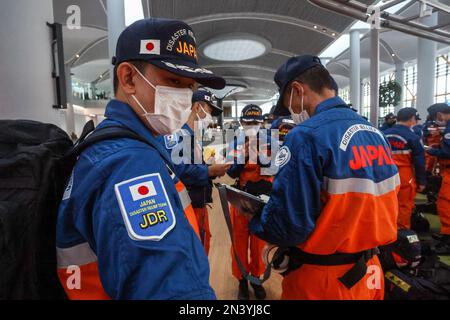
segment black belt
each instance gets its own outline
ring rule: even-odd
[[[371,258],[379,253],[378,247],[361,252],[352,254],[342,253],[337,253],[329,255],[319,255],[307,253],[295,247],[292,247],[287,254],[289,255],[289,268],[288,272],[298,268],[305,264],[325,266],[332,266],[354,264],[343,276],[339,278],[339,281],[349,289],[351,288],[365,276],[367,272],[367,263]]]

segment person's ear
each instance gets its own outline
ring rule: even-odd
[[[132,64],[125,62],[121,64],[120,64],[117,69],[117,76],[119,84],[119,87],[122,88],[122,89],[124,93],[129,95],[134,94],[136,93],[136,89],[135,76],[137,73]]]
[[[297,97],[300,97],[304,95],[305,93],[305,87],[302,83],[295,81],[292,84],[292,86],[294,90],[294,96],[297,95]]]
[[[200,101],[199,103],[198,101],[194,103],[192,107],[192,111],[195,113],[199,113],[200,109]]]

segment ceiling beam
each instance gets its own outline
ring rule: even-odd
[[[319,33],[332,39],[337,38],[339,33],[335,30],[331,29],[330,27],[317,24],[304,20],[296,18],[290,16],[274,14],[254,12],[238,12],[234,13],[226,13],[206,15],[183,20],[188,24],[192,26],[193,25],[220,21],[235,20],[261,20],[267,22],[267,21],[290,25]]]
[[[250,69],[260,71],[264,71],[272,73],[276,73],[277,70],[275,69],[262,66],[245,64],[210,64],[212,65],[208,65],[202,66],[207,69],[221,68],[225,68],[242,69],[242,68],[246,69]]]
[[[241,79],[250,81],[261,82],[271,84],[274,88],[275,86],[275,84],[273,80],[269,80],[256,77],[242,76],[224,75],[226,76],[222,76],[223,78],[228,79],[236,79],[240,80]]]
[[[81,59],[82,56],[91,49],[99,44],[109,38],[106,36],[103,37],[99,38],[91,42],[81,49],[73,56],[69,59],[70,60],[65,61],[65,65],[70,65],[68,66],[73,67],[77,61]]]

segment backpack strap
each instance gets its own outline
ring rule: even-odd
[[[124,138],[128,138],[146,143],[148,145],[153,148],[155,148],[155,146],[147,140],[143,138],[131,131],[122,127],[112,126],[99,129],[91,133],[85,134],[84,138],[80,138],[72,150],[70,150],[67,156],[73,156],[77,157],[81,155],[81,153],[89,147],[101,141]]]
[[[140,141],[146,144],[157,151],[164,160],[169,171],[170,172],[174,172],[172,164],[166,155],[162,154],[154,143],[142,137],[130,130],[126,128],[119,126],[108,126],[101,128],[95,130],[92,119],[91,121],[87,122],[83,129],[82,135],[73,148],[67,153],[65,157],[70,158],[76,158],[80,156],[84,150],[93,145],[99,142],[107,140],[116,139],[127,138]]]

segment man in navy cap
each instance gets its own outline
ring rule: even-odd
[[[422,192],[425,188],[426,183],[425,164],[425,152],[421,138],[412,129],[421,118],[415,108],[401,108],[397,115],[397,123],[391,128],[385,130],[384,133],[391,145],[393,158],[398,168],[401,182],[400,189],[398,195],[398,203],[399,207],[398,224],[398,229],[410,229],[411,225],[411,217],[415,199],[416,191]]]
[[[193,92],[191,112],[186,124],[183,125],[182,129],[177,131],[172,134],[158,137],[170,154],[174,153],[177,158],[181,159],[175,163],[175,172],[187,189],[190,197],[197,221],[201,241],[207,254],[209,253],[211,235],[209,226],[208,211],[206,207],[206,203],[212,203],[212,180],[218,177],[223,177],[230,166],[229,164],[216,164],[206,165],[203,157],[202,142],[194,140],[196,137],[194,131],[198,132],[198,136],[203,137],[204,130],[206,130],[213,121],[213,118],[218,116],[224,111],[214,103],[214,95],[208,90],[203,88]],[[185,146],[182,144],[190,141],[190,158],[185,157],[180,150],[184,150]]]
[[[442,254],[450,254],[450,106],[443,104],[435,108],[437,124],[445,127],[441,144],[437,147],[427,148],[427,153],[438,158],[440,169],[440,173],[442,177],[442,183],[437,202],[437,210],[441,224],[440,234],[441,233],[442,244],[435,249]]]
[[[237,184],[239,189],[249,192],[248,187],[261,190],[263,186],[271,185],[272,177],[261,175],[261,166],[256,163],[251,163],[250,158],[250,154],[252,147],[249,139],[256,138],[263,122],[263,117],[262,110],[258,105],[251,104],[244,107],[240,120],[241,124],[245,131],[237,137],[236,145],[232,144],[236,152],[235,162],[227,172],[230,177],[238,179]],[[262,254],[265,244],[265,242],[250,233],[248,228],[249,220],[248,216],[243,215],[236,207],[231,206],[230,211],[233,224],[234,248],[239,259],[245,270],[241,271],[238,264],[232,247],[232,273],[235,278],[239,280],[238,300],[249,300],[249,294],[248,281],[244,277],[243,271],[256,277],[260,277],[264,273],[265,267]],[[264,299],[267,295],[262,285],[251,283],[257,299]]]
[[[172,162],[165,148],[156,140],[156,136],[170,133],[182,127],[189,117],[192,94],[198,83],[213,88],[224,88],[225,81],[198,65],[195,37],[191,27],[180,21],[164,19],[146,19],[135,22],[123,31],[118,39],[113,73],[115,97],[106,107],[105,119],[95,131],[110,127],[118,127],[132,132],[144,140],[121,138],[98,142],[84,151],[75,166],[60,206],[57,227],[57,241],[58,271],[61,282],[69,298],[76,299],[215,299],[215,294],[209,283],[209,264],[198,235],[198,225],[185,187],[175,175]],[[74,273],[78,280],[73,282]]]
[[[437,111],[448,106],[446,103],[437,103],[432,105],[427,109],[428,113],[427,119],[423,127],[423,140],[425,145],[432,147],[438,148],[442,140],[442,134],[445,129],[445,124],[441,124],[441,125],[437,123]],[[437,157],[433,156],[426,152],[426,171],[428,175],[432,175],[437,164]]]
[[[397,118],[394,113],[388,113],[384,118],[384,122],[380,128],[381,131],[383,131],[390,128],[396,124]]]
[[[286,272],[282,285],[282,299],[383,299],[383,274],[378,260],[376,247],[396,241],[397,195],[399,183],[398,171],[390,155],[390,147],[382,133],[349,108],[342,99],[337,96],[331,76],[318,57],[304,55],[291,58],[279,68],[275,75],[275,81],[279,88],[280,96],[275,113],[290,114],[297,126],[288,133],[275,161],[280,168],[274,180],[270,199],[260,215],[253,218],[249,225],[250,231],[269,243],[290,248],[283,253],[290,258],[289,268]]]

